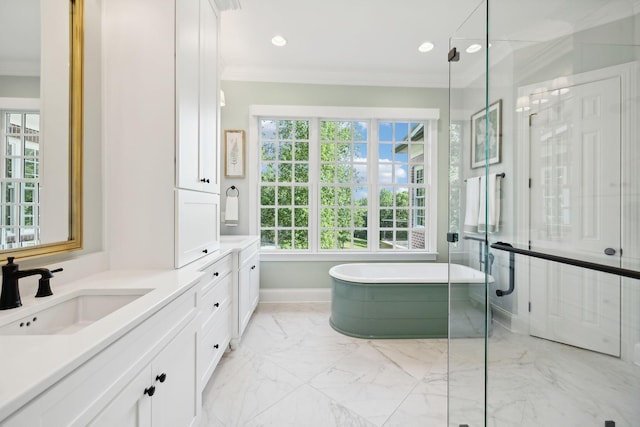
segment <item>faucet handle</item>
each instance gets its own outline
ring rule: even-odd
[[[55,273],[63,271],[63,268],[56,268],[58,269],[50,270],[51,273]]]

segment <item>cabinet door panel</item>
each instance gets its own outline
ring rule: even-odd
[[[201,68],[200,81],[200,154],[198,159],[199,163],[200,179],[205,179],[202,189],[208,192],[219,193],[218,170],[218,107],[219,99],[217,54],[218,50],[218,32],[217,17],[208,0],[200,0],[201,4],[200,11],[201,34],[200,45],[201,50],[200,63]]]
[[[176,267],[181,267],[219,248],[219,195],[185,190],[176,190],[177,223],[176,232]]]
[[[197,397],[196,392],[197,376],[195,359],[196,355],[196,322],[192,321],[159,355],[152,364],[152,380],[157,389],[152,400],[152,418],[154,427],[163,426],[170,427],[191,425],[197,414]]]
[[[199,154],[199,81],[200,77],[199,60],[200,52],[199,41],[200,33],[199,18],[200,0],[182,0],[176,2],[176,101],[177,173],[177,187],[197,190],[201,190],[201,186],[197,161]]]
[[[89,425],[92,427],[151,427],[151,401],[152,397],[145,393],[145,389],[147,389],[152,385],[151,380],[150,371],[147,366],[143,371],[136,376],[118,395]]]

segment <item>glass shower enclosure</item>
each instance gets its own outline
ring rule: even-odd
[[[465,18],[450,39],[449,250],[449,331],[448,426],[640,426],[640,148],[640,3],[629,0],[484,0]],[[459,264],[482,273],[483,283],[466,283],[456,278]]]

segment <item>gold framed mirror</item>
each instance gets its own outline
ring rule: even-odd
[[[23,71],[11,73],[12,60],[17,64],[15,52],[20,51],[23,58],[27,58],[31,47],[26,40],[24,47],[15,42],[16,49],[0,59],[0,71],[8,69],[7,76],[0,75],[0,84],[5,77],[4,94],[0,91],[0,99],[10,106],[2,110],[2,174],[0,178],[0,261],[9,257],[26,258],[66,252],[82,248],[83,96],[84,0],[34,1],[30,10],[25,0],[14,0],[3,5],[10,13],[12,5],[33,23],[17,22],[14,28],[34,29],[28,25],[37,25],[43,33],[36,44],[39,57],[32,60],[37,90],[29,103],[28,95],[12,92],[11,86],[21,86],[27,78],[19,76]],[[6,15],[15,20],[19,13]]]

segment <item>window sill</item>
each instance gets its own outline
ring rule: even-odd
[[[437,257],[437,252],[432,252],[373,253],[366,252],[360,253],[346,253],[342,252],[320,253],[286,252],[275,252],[267,250],[260,251],[260,260],[268,262],[291,261],[309,262],[314,261],[411,261],[435,261]]]

